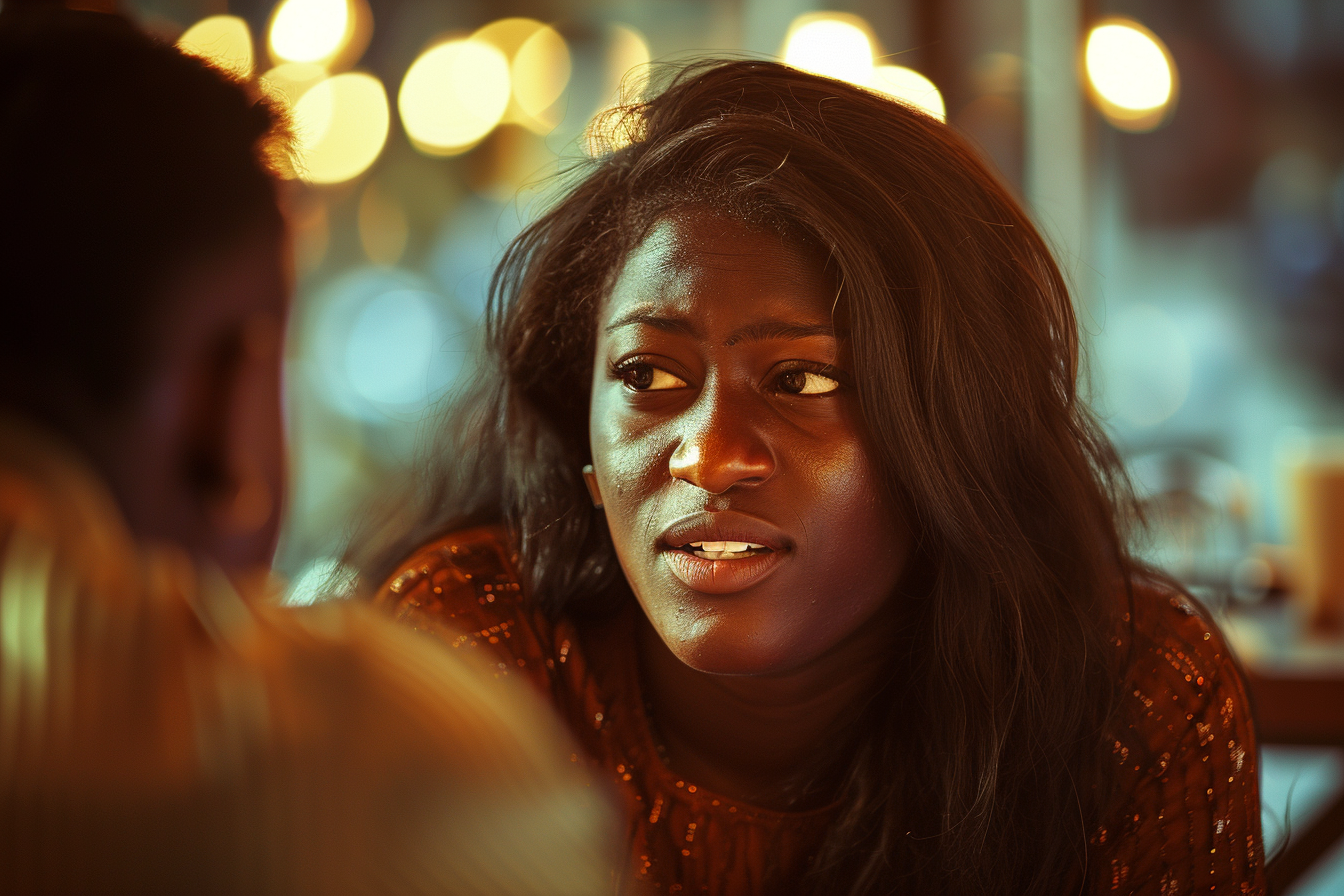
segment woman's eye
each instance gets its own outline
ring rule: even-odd
[[[840,384],[837,380],[811,371],[798,369],[787,371],[781,374],[778,380],[780,391],[790,394],[807,395],[818,395],[832,392],[839,388]]]
[[[622,367],[619,371],[619,375],[626,387],[636,391],[655,391],[682,388],[688,386],[685,382],[673,374],[647,363],[636,363]]]

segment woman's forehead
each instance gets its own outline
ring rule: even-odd
[[[756,310],[829,320],[834,310],[836,290],[818,253],[781,234],[703,209],[685,209],[663,217],[627,259],[602,312],[603,323],[630,313],[633,306],[684,310],[693,305],[702,311],[721,305],[735,306],[736,311]]]

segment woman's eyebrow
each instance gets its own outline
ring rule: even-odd
[[[630,325],[643,325],[667,332],[679,333],[694,338],[702,339],[704,334],[694,322],[686,318],[662,316],[642,311],[636,310],[620,317],[604,328],[606,333],[610,334],[616,330]]]
[[[832,324],[805,324],[775,319],[765,319],[742,326],[730,333],[724,344],[732,345],[742,342],[756,342],[774,339],[801,339],[819,337],[838,339],[843,335]],[[703,339],[705,334],[692,320],[679,317],[667,317],[640,311],[634,311],[621,317],[605,327],[605,332],[609,334],[620,328],[633,325],[644,325],[666,332],[683,334],[692,338]]]
[[[734,330],[726,340],[726,344],[731,345],[741,342],[756,342],[774,339],[803,339],[821,336],[837,340],[842,335],[832,324],[803,324],[774,319],[767,319],[749,324]]]

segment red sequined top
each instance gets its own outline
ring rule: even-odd
[[[707,791],[671,772],[660,758],[640,693],[632,612],[580,632],[567,619],[552,624],[523,598],[510,549],[499,530],[484,528],[455,534],[419,549],[379,593],[378,602],[402,621],[437,634],[454,648],[491,652],[499,675],[523,675],[548,696],[594,760],[614,781],[626,807],[629,864],[621,889],[674,894],[751,894],[771,892],[802,876],[834,808],[803,812],[766,811]],[[1244,684],[1223,640],[1182,596],[1141,589],[1136,594],[1135,643],[1126,687],[1125,724],[1113,740],[1119,787],[1128,799],[1093,839],[1089,892],[1138,894],[1265,893],[1255,738]]]

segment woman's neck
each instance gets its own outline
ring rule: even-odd
[[[641,612],[638,639],[647,702],[668,763],[676,773],[708,789],[768,809],[809,809],[834,797],[834,786],[815,788],[816,780],[834,771],[844,747],[852,742],[853,727],[866,702],[881,688],[888,667],[894,629],[894,612],[884,611],[861,630],[804,666],[778,675],[730,676],[699,672],[682,662],[670,651]]]

